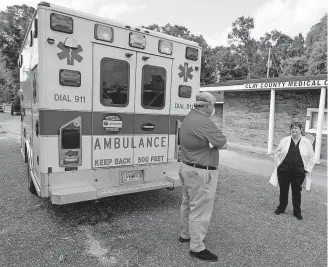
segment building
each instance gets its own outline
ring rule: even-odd
[[[319,164],[321,159],[327,159],[327,88],[328,84],[327,79],[327,75],[318,75],[314,76],[310,76],[245,80],[236,80],[207,85],[202,86],[201,91],[207,91],[213,93],[219,92],[222,101],[216,105],[217,111],[214,119],[219,126],[228,137],[231,140],[239,141],[255,147],[267,148],[268,154],[273,153],[273,148],[277,146],[282,137],[290,134],[289,126],[292,121],[298,121],[302,123],[305,129],[303,134],[311,139],[315,149],[316,160]]]

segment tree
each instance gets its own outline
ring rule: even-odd
[[[11,6],[8,6],[6,11],[0,11],[0,49],[5,59],[5,67],[12,71],[14,77],[16,82],[18,82],[19,73],[17,63],[20,50],[21,50],[25,35],[31,20],[35,11],[35,9],[26,5],[15,5]]]
[[[290,48],[288,52],[288,56],[291,57],[300,57],[304,55],[305,55],[305,41],[303,36],[300,32],[299,35],[295,37],[294,38],[290,46]]]
[[[2,103],[2,101],[5,101],[8,95],[11,95],[13,89],[14,79],[11,72],[5,67],[5,63],[3,55],[0,52],[0,103]]]
[[[287,75],[291,75],[291,73],[296,73],[299,75],[307,71],[307,65],[303,58],[305,54],[305,43],[302,34],[300,34],[293,38],[283,33],[276,30],[274,30],[269,33],[265,33],[264,37],[261,37],[260,41],[261,43],[260,48],[264,57],[262,63],[262,65],[267,62],[269,46],[271,46],[271,56],[270,58],[272,63],[269,71],[270,77],[277,77],[281,75],[285,76]],[[293,66],[297,69],[292,70]]]
[[[306,57],[304,55],[300,57],[292,57],[285,60],[282,60],[281,64],[282,70],[282,74],[280,75],[284,77],[295,76],[305,76],[308,70],[308,63]]]
[[[192,34],[186,27],[177,25],[172,25],[168,23],[164,26],[158,26],[157,24],[153,24],[148,26],[141,26],[144,28],[155,31],[164,33],[173,36],[193,41],[197,43],[202,47],[201,70],[201,76],[200,83],[203,84],[215,83],[218,78],[218,69],[211,59],[213,55],[212,50],[202,35],[196,35]]]
[[[258,48],[259,44],[254,38],[251,38],[251,30],[254,29],[254,19],[250,17],[244,18],[246,17],[242,16],[232,23],[232,31],[228,34],[228,38],[231,49],[239,56],[238,65],[239,69],[241,70],[246,68],[248,73],[242,74],[242,78],[247,78],[256,77],[255,68],[261,58],[258,52]]]
[[[307,35],[306,40],[306,54],[307,60],[309,65],[307,74],[310,75],[323,74],[327,73],[327,13],[320,21],[320,22],[313,26],[310,31]]]

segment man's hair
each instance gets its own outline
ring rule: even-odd
[[[216,100],[215,95],[214,97],[211,93],[205,92],[199,92],[196,96],[196,102],[194,106],[197,107],[202,107],[210,105],[214,105]]]
[[[301,131],[302,129],[302,124],[299,122],[292,122],[290,125],[290,130],[293,126],[297,126]]]

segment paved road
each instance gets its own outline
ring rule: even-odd
[[[322,267],[327,265],[327,224],[326,187],[314,182],[311,192],[303,192],[302,204],[304,220],[299,222],[292,215],[292,209],[289,204],[286,214],[277,216],[273,214],[278,198],[278,188],[272,187],[268,182],[270,161],[232,151],[225,151],[221,156],[220,174],[215,204],[209,231],[206,241],[207,247],[219,256],[219,263],[204,263],[189,257],[187,244],[180,244],[177,240],[179,233],[179,208],[181,197],[181,189],[172,191],[162,190],[113,197],[96,202],[87,202],[58,207],[51,205],[48,201],[37,198],[28,192],[26,181],[26,168],[20,153],[19,118],[0,113],[0,267],[15,266],[75,266],[187,266],[252,266],[280,266],[284,267],[291,266]]]
[[[220,160],[220,164],[229,167],[241,170],[246,170],[253,173],[271,177],[274,166],[272,157],[265,155],[257,154],[248,152],[240,151],[236,152],[236,151],[223,150],[225,151],[221,151]],[[320,165],[316,165],[313,170],[312,175],[312,186],[327,187],[327,167]]]

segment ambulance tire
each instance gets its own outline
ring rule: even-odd
[[[37,194],[32,178],[30,174],[29,162],[28,161],[27,168],[27,172],[28,184],[28,188],[30,192],[34,195],[38,195]]]
[[[27,149],[25,145],[25,151],[24,149],[25,153],[25,163],[29,163],[28,162]]]

